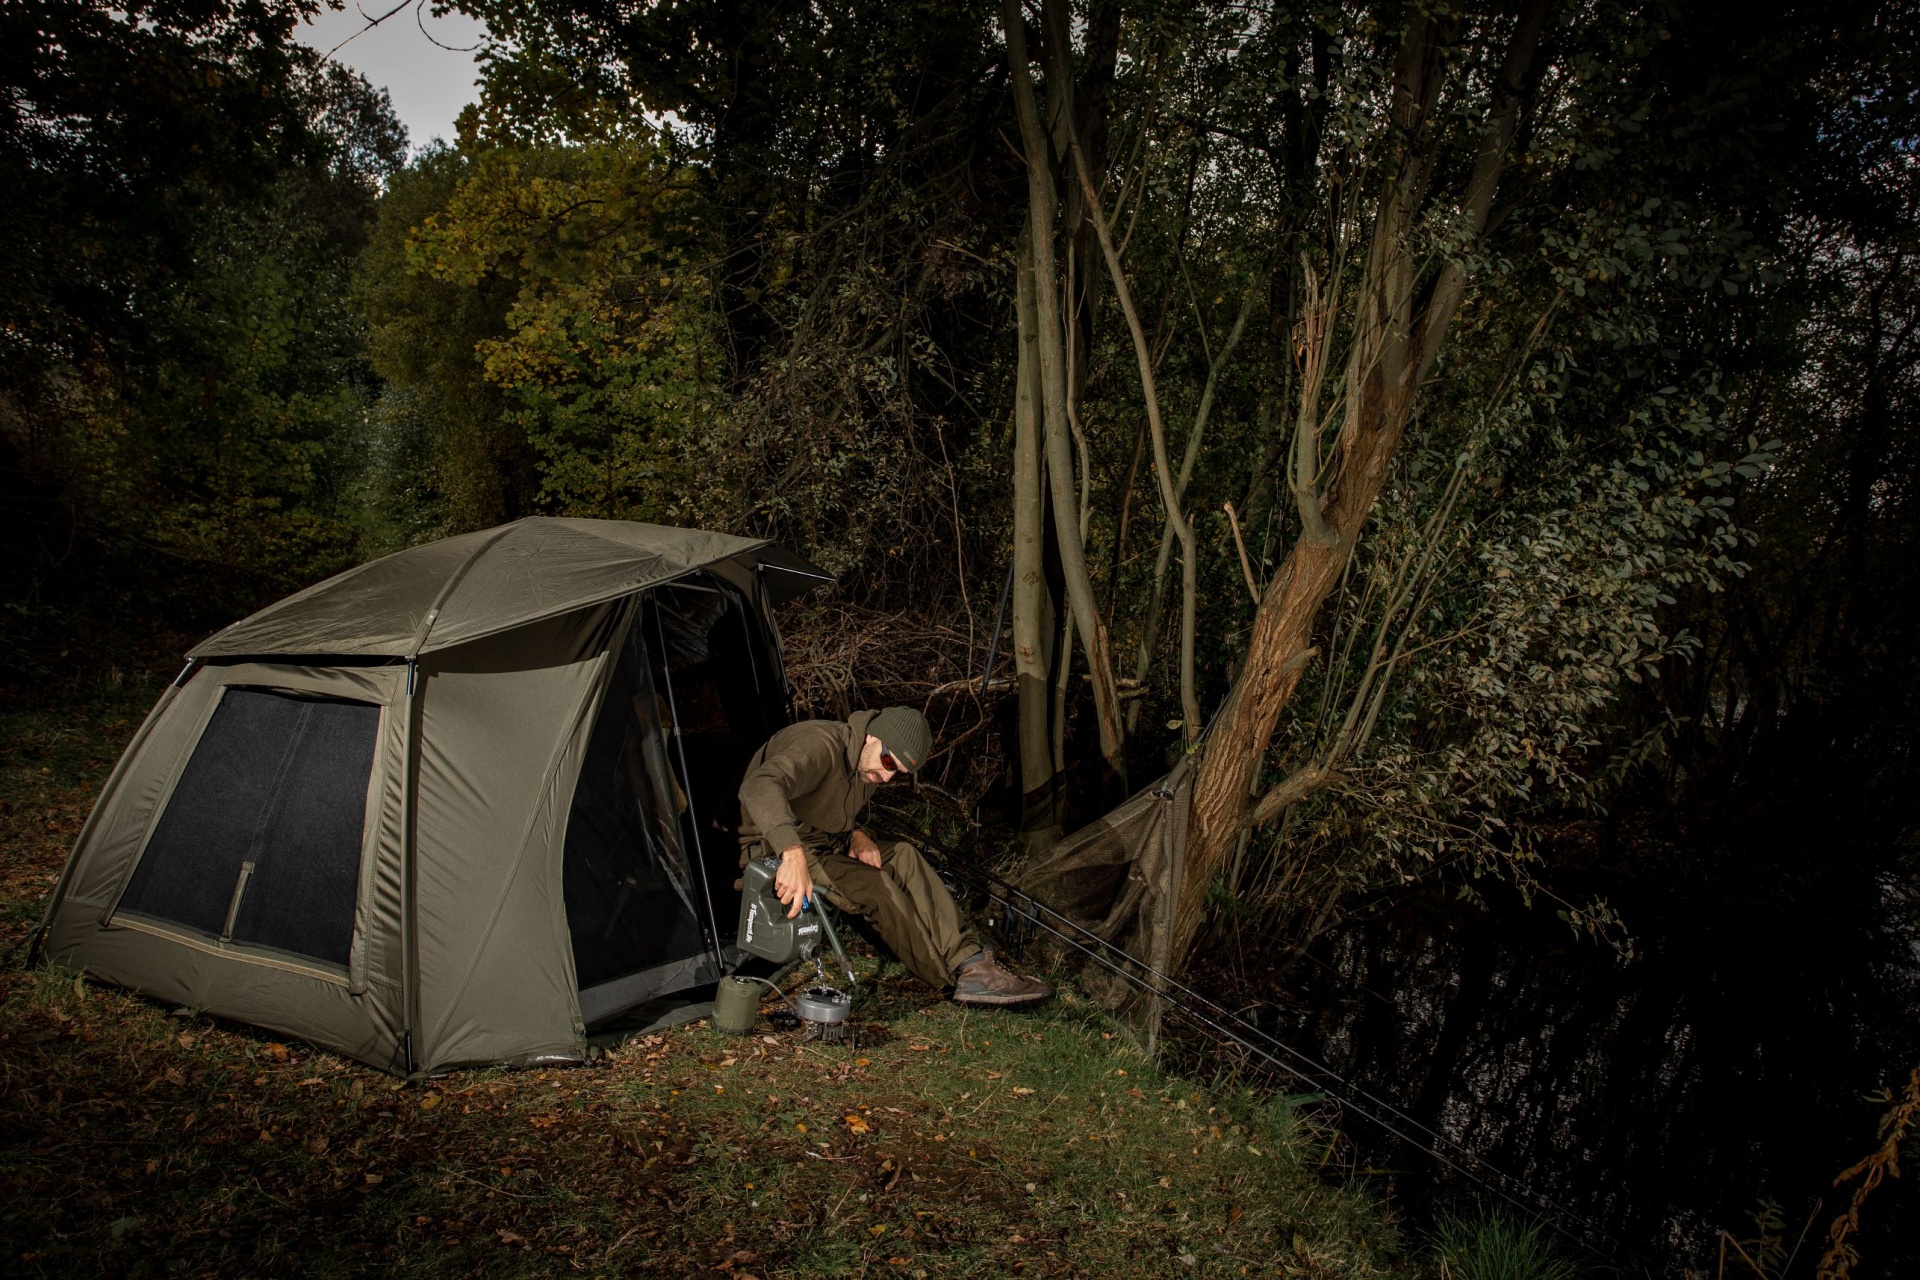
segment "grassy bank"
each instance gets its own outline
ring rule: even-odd
[[[0,1256],[11,1274],[506,1274],[1042,1276],[1214,1275],[1365,1276],[1400,1270],[1393,1230],[1374,1206],[1315,1177],[1313,1133],[1283,1108],[1211,1095],[1155,1071],[1116,1029],[1070,995],[1039,1015],[963,1012],[889,966],[863,1007],[857,1047],[805,1045],[779,1033],[729,1040],[693,1025],[626,1044],[589,1068],[541,1072],[468,1072],[412,1087],[318,1050],[92,985],[74,972],[18,970],[0,973]],[[25,934],[106,771],[143,713],[152,690],[106,690],[70,708],[5,713],[0,722],[0,946]]]

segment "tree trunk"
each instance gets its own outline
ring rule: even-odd
[[[1031,256],[1024,238],[1017,263],[1017,313],[1018,352],[1014,416],[1012,624],[1017,693],[1018,749],[1022,811],[1020,830],[1032,853],[1050,846],[1059,834],[1049,724],[1051,705],[1048,686],[1055,612],[1044,569],[1045,509],[1037,326]]]
[[[1055,248],[1058,201],[1054,181],[1052,149],[1043,130],[1034,94],[1021,0],[1002,0],[1013,89],[1028,172],[1030,241],[1033,257],[1034,292],[1047,476],[1067,601],[1086,656],[1099,731],[1101,753],[1114,773],[1124,777],[1123,730],[1109,638],[1092,586],[1079,527],[1068,391],[1061,278]]]
[[[1329,453],[1320,444],[1322,364],[1302,375],[1294,454],[1294,482],[1303,532],[1263,593],[1241,675],[1215,723],[1195,780],[1191,833],[1175,933],[1175,955],[1184,954],[1202,924],[1207,888],[1249,822],[1255,781],[1278,722],[1312,655],[1312,634],[1321,606],[1337,585],[1385,480],[1388,468],[1465,289],[1465,272],[1451,261],[1440,269],[1422,306],[1417,306],[1418,263],[1412,237],[1426,200],[1437,148],[1434,114],[1449,63],[1450,29],[1424,16],[1412,18],[1396,66],[1391,125],[1393,154],[1384,168],[1364,271],[1352,305],[1352,333],[1340,396],[1339,431]],[[1461,206],[1461,253],[1474,246],[1486,226],[1546,17],[1549,0],[1525,0],[1491,90],[1484,130]],[[1324,361],[1332,322],[1323,312],[1316,351]]]

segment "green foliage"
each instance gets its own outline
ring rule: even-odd
[[[493,276],[466,287],[409,268],[408,243],[414,229],[446,205],[470,167],[469,157],[455,149],[425,150],[391,179],[377,204],[375,221],[353,281],[353,298],[367,326],[367,359],[383,383],[369,422],[374,458],[370,507],[391,524],[382,540],[390,550],[433,536],[499,524],[531,512],[536,479],[531,450],[506,420],[506,407],[499,389],[486,380],[477,348],[503,334],[513,291],[511,282]]]
[[[610,518],[669,520],[688,480],[673,456],[711,407],[704,394],[703,366],[712,369],[702,279],[685,261],[698,201],[686,172],[670,164],[650,139],[639,137],[536,149],[482,148],[443,208],[426,216],[409,237],[408,269],[469,290],[495,277],[519,286],[503,320],[506,332],[475,344],[485,379],[504,394],[510,419],[539,459],[541,486],[536,499],[545,510]]]
[[[1551,1235],[1539,1224],[1521,1224],[1497,1213],[1470,1220],[1453,1216],[1443,1217],[1437,1225],[1433,1248],[1440,1275],[1448,1280],[1575,1280],[1581,1272],[1562,1254]]]
[[[290,44],[298,3],[102,7],[82,0],[37,0],[5,10],[13,48],[0,166],[25,197],[0,214],[6,381],[0,428],[18,463],[22,540],[9,607],[50,626],[75,538],[120,591],[154,555],[177,567],[210,622],[358,557],[540,511],[699,523],[783,539],[840,574],[859,603],[945,621],[979,648],[1007,556],[1012,277],[1027,175],[1010,150],[1003,40],[991,5],[682,3],[629,12],[571,0],[472,0],[497,37],[457,142],[399,165],[401,141],[380,96]],[[1555,13],[1488,233],[1468,256],[1455,205],[1512,15],[1483,5],[1444,17],[1453,73],[1432,114],[1437,168],[1418,193],[1422,290],[1451,262],[1467,273],[1467,297],[1265,768],[1269,782],[1349,741],[1339,780],[1249,847],[1215,897],[1314,900],[1296,873],[1311,861],[1327,892],[1433,873],[1533,875],[1534,829],[1665,779],[1698,779],[1767,738],[1784,698],[1812,708],[1808,742],[1870,711],[1889,734],[1910,718],[1873,698],[1907,674],[1911,381],[1912,73],[1890,52],[1913,26],[1910,6],[1686,6],[1613,0]],[[1176,457],[1211,385],[1213,410],[1186,500],[1199,537],[1201,706],[1214,708],[1239,671],[1253,609],[1223,504],[1234,502],[1255,578],[1271,575],[1301,534],[1284,469],[1301,396],[1298,338],[1310,272],[1330,297],[1352,294],[1379,184],[1401,10],[1283,4],[1263,13],[1207,2],[1072,7],[1075,107],[1149,332]],[[1072,231],[1077,497],[1117,652],[1147,651],[1134,781],[1159,770],[1176,716],[1171,630],[1152,610],[1162,520],[1130,345],[1088,234]],[[1842,546],[1846,584],[1806,589],[1806,556]],[[1882,800],[1906,777],[1900,755],[1864,770]],[[1088,745],[1068,671],[1067,755]],[[1245,341],[1222,363],[1223,336],[1249,303]],[[160,597],[121,596],[112,611],[151,615]],[[1335,317],[1336,363],[1354,316]]]
[[[404,154],[404,137],[382,93],[290,42],[299,3],[101,6],[72,0],[6,8],[8,129],[0,130],[0,172],[18,196],[0,216],[1,328],[9,347],[0,382],[0,456],[6,459],[8,540],[23,550],[3,567],[11,616],[7,648],[30,670],[75,627],[97,635],[205,626],[351,562],[357,552],[361,422],[371,390],[346,286],[375,189]]]

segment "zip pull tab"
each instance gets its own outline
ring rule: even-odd
[[[253,861],[242,862],[241,867],[226,915],[220,940],[223,944],[231,942],[238,914],[240,910],[246,889],[256,865]]]

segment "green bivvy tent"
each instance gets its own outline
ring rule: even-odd
[[[105,981],[317,1043],[394,1072],[427,1073],[461,1065],[583,1060],[589,1029],[655,999],[713,981],[738,958],[730,937],[737,906],[736,789],[749,755],[788,719],[788,696],[770,606],[829,579],[797,556],[759,540],[622,521],[533,518],[403,551],[338,575],[234,624],[194,649],[119,761],[80,836],[41,925],[43,954]]]

